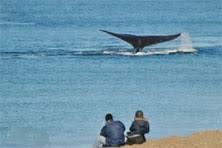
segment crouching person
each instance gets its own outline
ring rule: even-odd
[[[104,127],[101,130],[100,136],[98,137],[95,146],[94,144],[94,148],[109,147],[118,147],[124,145],[125,141],[124,133],[125,129],[125,127],[123,123],[119,121],[114,121],[112,115],[113,114],[107,114],[105,117],[106,123]]]
[[[145,142],[146,141],[145,134],[149,132],[150,128],[149,127],[149,122],[146,120],[145,119],[142,111],[137,111],[135,114],[134,120],[130,128],[130,132],[127,133],[127,140],[126,144],[132,145],[133,144],[141,144]]]

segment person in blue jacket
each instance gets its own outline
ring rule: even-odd
[[[141,110],[137,110],[139,111],[136,111],[135,115],[134,120],[131,125],[130,128],[130,132],[127,133],[127,140],[126,144],[141,144],[145,142],[146,140],[145,135],[147,132],[148,134],[150,129],[149,124],[149,122],[145,119],[142,111]]]
[[[106,123],[101,130],[100,135],[97,139],[97,141],[94,147],[100,148],[101,147],[116,147],[121,146],[125,144],[125,137],[124,135],[125,127],[123,123],[119,121],[114,121],[113,118],[112,114],[108,113],[105,117]]]

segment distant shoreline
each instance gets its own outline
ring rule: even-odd
[[[191,134],[193,135],[185,136],[172,136],[164,138],[158,139],[147,139],[147,142],[143,144],[139,145],[124,146],[123,148],[222,148],[222,130],[217,130],[215,131],[210,131],[198,132]]]

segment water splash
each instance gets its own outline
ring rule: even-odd
[[[180,35],[181,41],[181,45],[179,49],[180,52],[194,52],[197,50],[193,48],[192,45],[191,36],[190,38],[189,33],[181,33],[181,37]]]

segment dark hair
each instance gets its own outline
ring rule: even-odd
[[[143,118],[144,116],[143,117],[143,112],[141,110],[137,110],[139,111],[136,111],[135,116],[137,118]]]
[[[108,113],[107,115],[106,113],[105,119],[106,121],[113,120],[113,118],[112,114]]]

